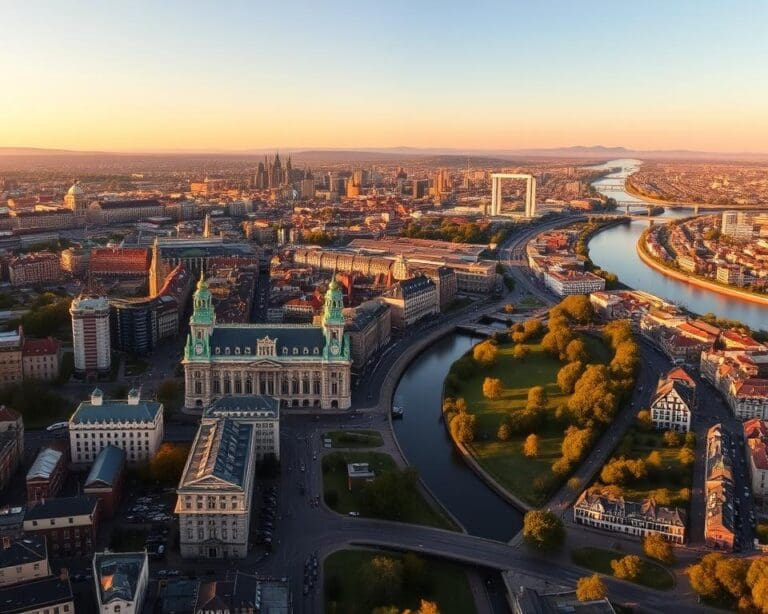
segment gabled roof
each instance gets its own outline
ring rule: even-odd
[[[58,465],[61,461],[63,454],[61,451],[50,448],[44,448],[38,454],[28,472],[26,478],[27,480],[36,479],[49,479],[52,475]]]
[[[245,485],[248,470],[252,467],[251,446],[253,431],[252,425],[239,423],[225,418],[203,418],[195,437],[179,487],[180,489],[206,485],[220,484],[241,490]]]
[[[137,595],[137,589],[142,575],[147,564],[147,552],[137,553],[105,553],[95,553],[93,562],[97,594],[100,604],[107,604],[114,600],[133,602],[138,599],[143,599],[143,595]]]
[[[0,548],[0,568],[11,567],[24,564],[46,560],[47,556],[46,540],[44,536],[38,535],[33,533],[23,538],[15,539],[11,540],[9,546]]]
[[[92,514],[95,510],[99,501],[93,497],[85,496],[73,496],[75,497],[53,498],[47,499],[42,502],[35,505],[27,510],[25,516],[25,521],[30,520],[35,520],[86,515]]]
[[[99,484],[104,484],[108,486],[113,486],[124,464],[125,458],[125,451],[118,447],[111,444],[101,449],[94,462],[84,484],[85,488]]]

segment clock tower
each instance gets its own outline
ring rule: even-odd
[[[185,350],[185,359],[190,360],[203,358],[207,359],[210,355],[210,338],[215,322],[215,313],[212,302],[212,296],[203,275],[202,271],[193,299],[193,312],[189,322],[190,329]]]
[[[325,339],[325,345],[322,356],[326,359],[349,359],[349,341],[344,332],[343,301],[343,293],[334,273],[333,278],[326,292],[322,322]]]

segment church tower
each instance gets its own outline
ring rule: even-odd
[[[212,296],[204,277],[202,271],[193,298],[193,312],[189,322],[190,329],[185,350],[185,359],[190,360],[197,358],[207,359],[210,355],[210,339],[215,323],[215,312],[212,301]]]
[[[64,206],[75,213],[75,215],[85,215],[87,209],[87,205],[85,201],[85,193],[78,180],[76,180],[67,192],[64,198]]]
[[[340,358],[349,359],[349,342],[344,333],[343,300],[342,286],[337,282],[335,273],[326,293],[322,321],[325,339],[325,345],[323,353],[325,359],[335,359]]]

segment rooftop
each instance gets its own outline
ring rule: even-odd
[[[100,604],[107,604],[113,600],[117,599],[129,602],[133,602],[136,598],[136,593],[142,574],[147,566],[147,552],[137,553],[114,553],[106,552],[94,554],[93,564],[98,597]]]
[[[101,449],[94,462],[85,481],[84,486],[86,488],[100,484],[111,486],[113,485],[125,461],[125,451],[111,444]]]
[[[250,454],[253,426],[246,424],[241,424],[226,418],[203,418],[193,443],[179,488],[194,487],[211,481],[224,482],[239,489],[244,487],[248,468],[251,462]]]
[[[19,614],[43,610],[48,607],[73,601],[73,595],[69,579],[63,580],[55,576],[48,577],[24,582],[0,588],[0,610],[5,614]]]
[[[6,548],[5,543],[0,550],[0,568],[10,567],[38,561],[47,560],[47,555],[46,540],[44,536],[32,534],[21,539],[11,539]]]
[[[61,460],[63,455],[61,451],[50,448],[45,448],[40,451],[28,472],[26,478],[27,480],[34,479],[49,479]]]
[[[240,396],[225,396],[220,398],[213,402],[206,412],[206,416],[214,416],[225,417],[229,414],[240,414],[244,413],[253,414],[259,416],[275,418],[279,418],[279,399],[268,395],[255,394],[257,395]]]
[[[44,519],[90,515],[95,511],[98,503],[98,499],[87,496],[73,496],[75,497],[54,498],[46,499],[30,508],[26,512],[24,520],[40,520]]]

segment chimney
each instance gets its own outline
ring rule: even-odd
[[[6,536],[5,535],[2,539],[2,546],[3,550],[8,550],[11,546],[11,542],[10,537]]]
[[[128,405],[138,405],[140,400],[140,392],[137,388],[132,388],[129,392],[127,401]]]
[[[95,406],[101,406],[103,403],[103,393],[97,388],[92,391],[91,397],[91,404]]]

